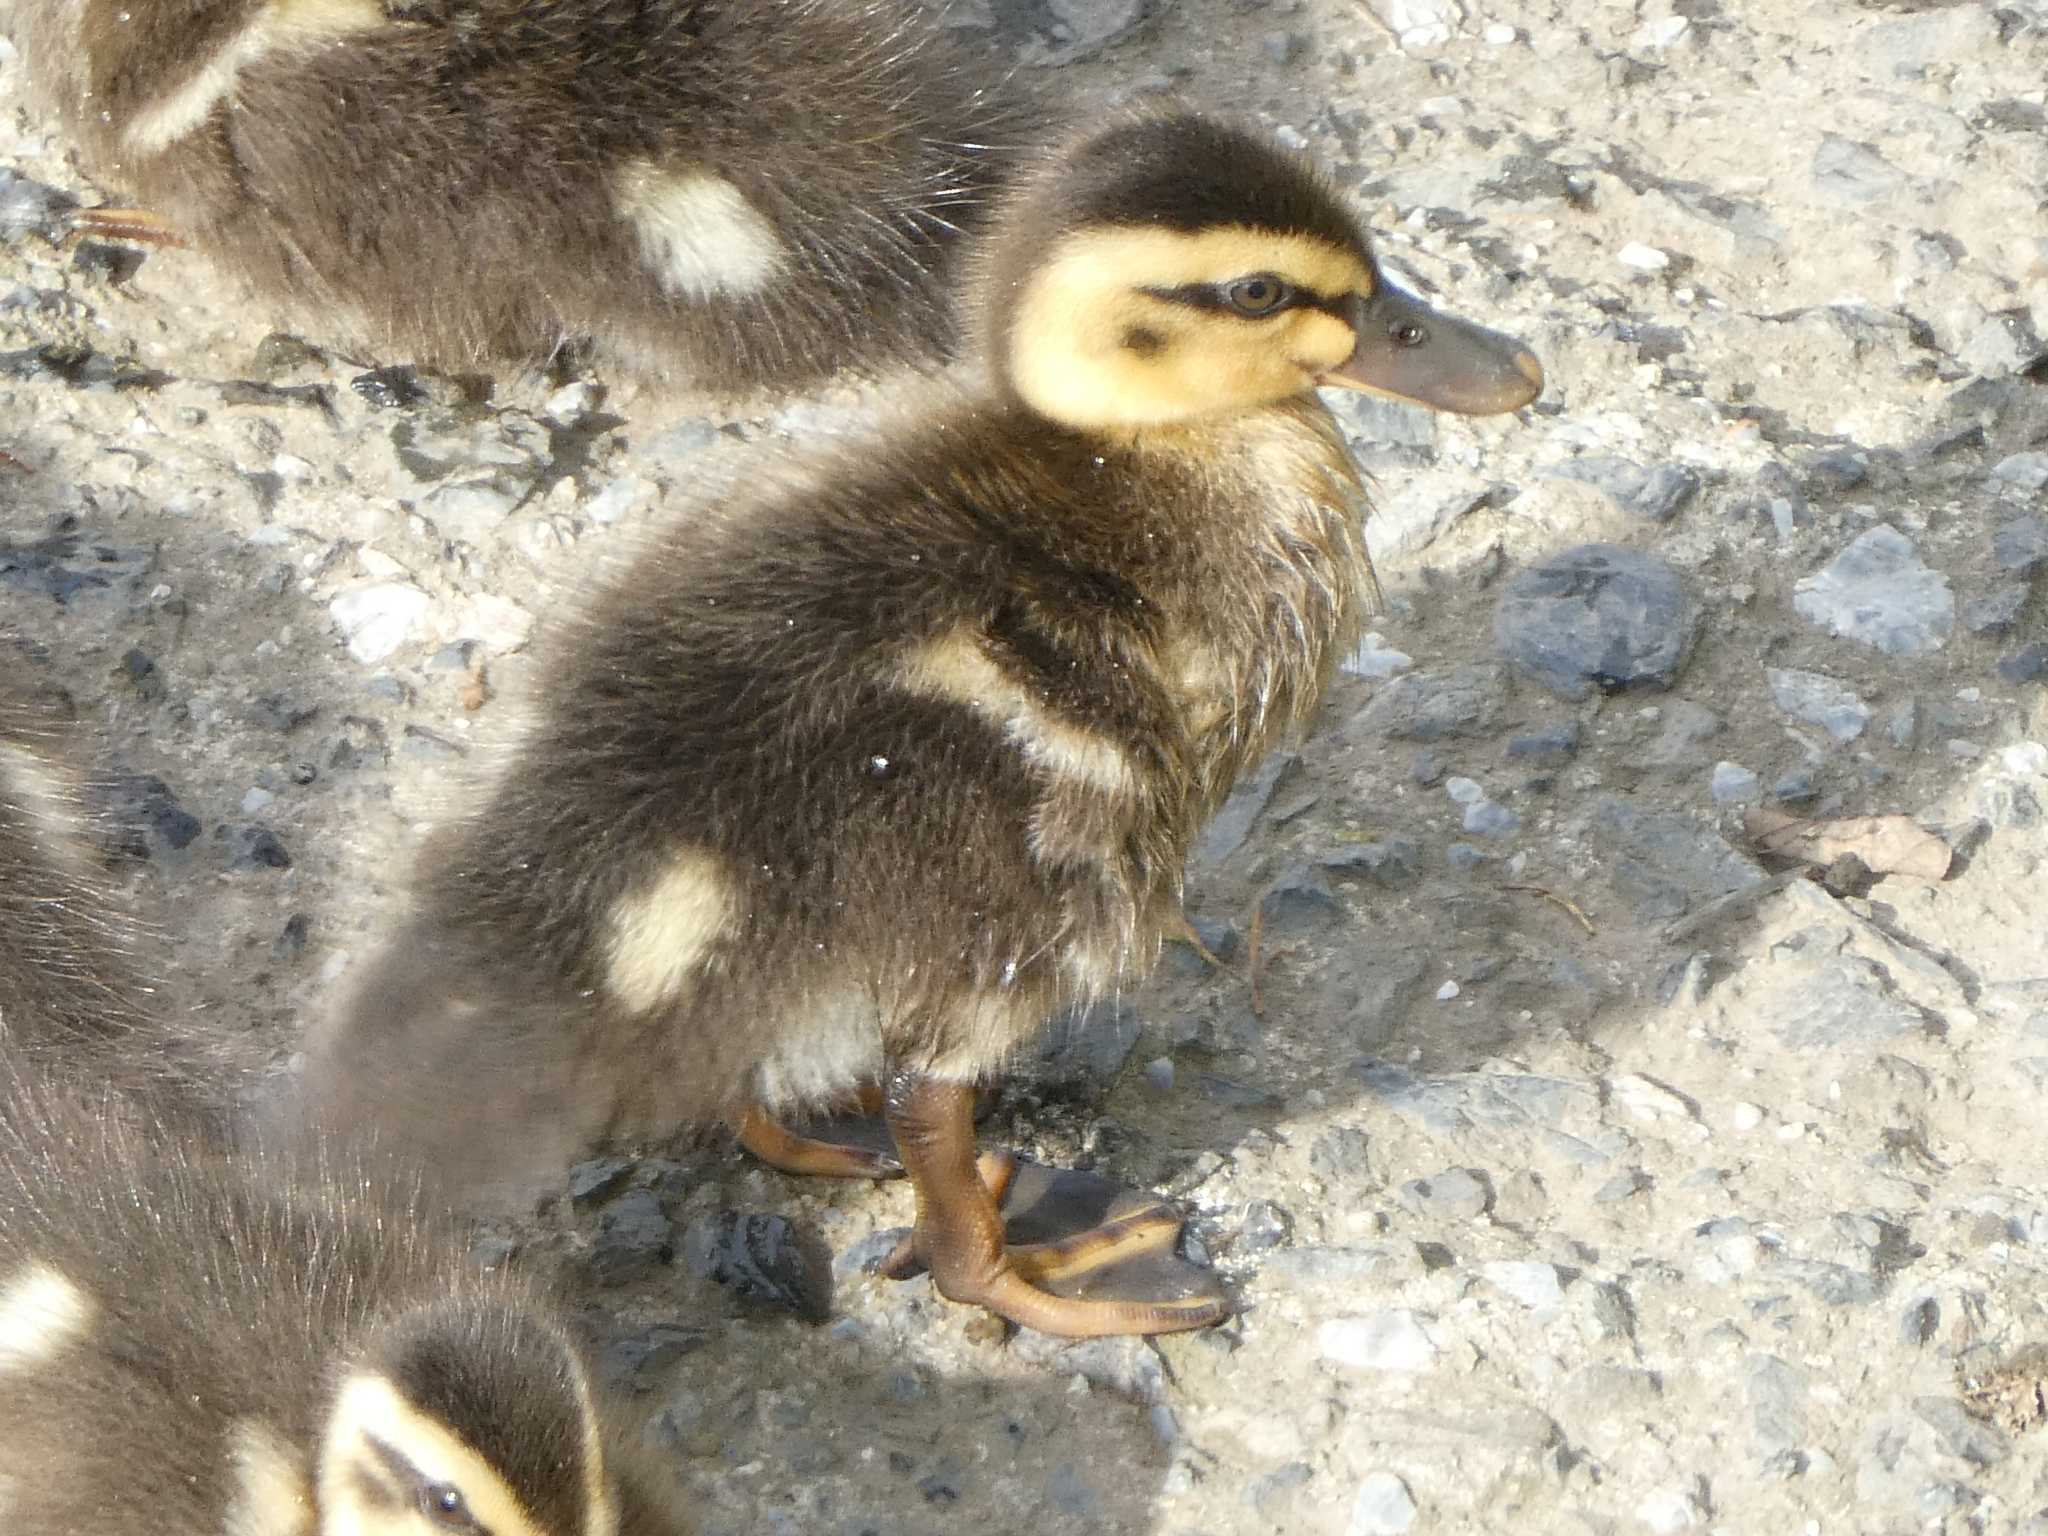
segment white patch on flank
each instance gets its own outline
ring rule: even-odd
[[[76,865],[85,863],[85,835],[72,786],[67,777],[34,751],[15,743],[0,742],[0,800],[18,807],[34,832],[40,833],[46,853],[55,861]]]
[[[246,1419],[234,1425],[228,1450],[233,1490],[222,1528],[223,1536],[304,1536],[314,1528],[311,1494],[291,1447],[273,1427],[257,1419]]]
[[[785,1021],[776,1053],[760,1062],[756,1089],[762,1103],[771,1107],[807,1105],[827,1101],[841,1094],[849,1082],[878,1079],[884,1066],[879,1008],[874,999],[861,989],[851,987],[806,999]]]
[[[0,1373],[31,1367],[51,1358],[89,1326],[96,1310],[89,1296],[58,1272],[42,1264],[33,1264],[12,1276],[0,1290]]]
[[[765,289],[783,268],[788,252],[774,227],[729,180],[704,171],[666,172],[647,160],[631,161],[617,173],[613,183],[614,207],[632,228],[645,262],[668,292],[691,299],[749,295]]]
[[[1137,780],[1128,758],[1118,745],[1100,735],[1061,720],[995,662],[972,636],[960,631],[918,649],[908,659],[902,671],[902,683],[915,692],[952,699],[997,724],[1030,762],[1061,778],[1112,794],[1128,794]]]
[[[145,154],[160,152],[203,125],[217,105],[232,92],[242,68],[280,47],[307,47],[349,33],[382,25],[388,20],[380,0],[274,0],[182,83],[139,112],[122,133],[129,149]]]
[[[676,855],[668,869],[644,890],[621,899],[612,911],[608,975],[609,990],[617,1000],[635,1011],[647,1011],[673,1000],[686,986],[692,971],[732,922],[733,908],[728,882],[715,855],[685,849]]]

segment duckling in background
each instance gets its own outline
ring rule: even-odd
[[[1365,490],[1316,388],[1350,386],[1473,414],[1516,409],[1540,392],[1541,368],[1517,342],[1439,314],[1385,283],[1349,209],[1307,164],[1260,139],[1192,114],[1138,116],[1047,156],[1010,193],[989,238],[973,301],[984,331],[988,382],[850,448],[784,467],[776,484],[705,511],[688,536],[648,547],[561,636],[536,721],[486,804],[427,851],[410,924],[309,1049],[314,1119],[368,1126],[436,1170],[531,1175],[590,1140],[656,1137],[687,1123],[726,1119],[777,1160],[844,1171],[778,1122],[880,1081],[887,1125],[916,1197],[915,1234],[893,1268],[929,1267],[940,1293],[1056,1334],[1155,1332],[1213,1323],[1226,1308],[1212,1282],[1149,1299],[1087,1294],[1091,1270],[1174,1237],[1172,1213],[1142,1206],[1071,1242],[1007,1246],[997,1206],[1016,1164],[975,1155],[973,1085],[1002,1070],[1056,1008],[1088,1003],[1142,978],[1178,917],[1188,845],[1242,773],[1313,713],[1376,588],[1364,540]]]
[[[246,1152],[224,1160],[142,1101],[92,1083],[66,1045],[97,1046],[109,1026],[140,1047],[156,1035],[113,939],[123,919],[80,863],[87,850],[61,777],[72,746],[38,699],[11,697],[0,708],[0,1527],[13,1536],[272,1536],[402,1536],[487,1530],[501,1536],[681,1536],[676,1496],[600,1418],[584,1361],[541,1297],[512,1278],[475,1271],[455,1231],[410,1194],[371,1182],[343,1157]]]
[[[544,359],[579,337],[626,365],[702,387],[800,386],[843,368],[925,359],[951,345],[949,291],[958,243],[1038,121],[1020,88],[969,61],[911,0],[44,0],[19,0],[14,30],[34,93],[82,149],[89,169],[147,206],[86,213],[84,228],[122,237],[175,233],[342,339],[446,368]]]
[[[581,1352],[530,1287],[472,1267],[452,1227],[338,1160],[295,1163],[251,1154],[223,1161],[152,1125],[115,1097],[24,1076],[0,1030],[0,1522],[12,1536],[215,1536],[224,1532],[379,1536],[488,1531],[498,1536],[681,1536],[680,1491],[665,1487],[632,1442],[602,1417]]]

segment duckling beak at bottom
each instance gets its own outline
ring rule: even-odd
[[[1412,295],[1383,281],[1372,295],[1354,298],[1351,317],[1357,340],[1352,354],[1344,363],[1320,376],[1318,384],[1361,390],[1461,414],[1485,415],[1513,411],[1535,400],[1543,388],[1543,371],[1536,357],[1516,339],[1437,311]]]

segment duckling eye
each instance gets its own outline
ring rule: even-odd
[[[1257,317],[1270,314],[1291,299],[1292,291],[1281,279],[1270,274],[1256,274],[1234,280],[1225,288],[1225,297],[1232,308],[1242,315]]]
[[[1413,321],[1405,321],[1393,326],[1391,333],[1392,339],[1402,348],[1412,348],[1423,344],[1428,338],[1428,331],[1426,327]]]
[[[459,1488],[449,1483],[433,1483],[422,1486],[418,1495],[418,1506],[422,1514],[435,1524],[450,1531],[472,1531],[477,1528]]]

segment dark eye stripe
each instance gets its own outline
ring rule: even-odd
[[[1238,313],[1227,296],[1230,282],[1219,284],[1189,284],[1170,287],[1145,286],[1139,291],[1163,301],[1212,312]],[[1298,287],[1291,287],[1289,293],[1278,303],[1257,318],[1265,318],[1299,308],[1311,308],[1349,322],[1348,297],[1327,298]]]

